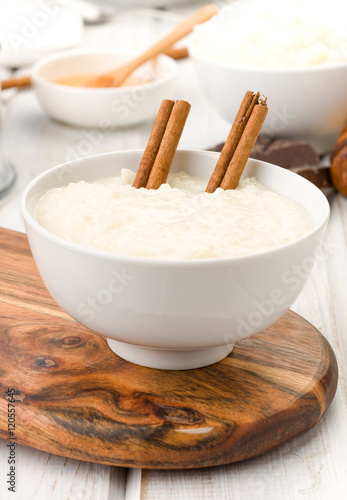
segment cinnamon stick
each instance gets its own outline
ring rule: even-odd
[[[189,53],[187,47],[179,47],[171,46],[162,53],[176,60],[183,59],[189,57]]]
[[[153,165],[159,150],[160,145],[162,140],[175,102],[167,99],[162,101],[150,135],[149,139],[142,158],[133,184],[133,187],[137,188],[146,187]]]
[[[24,76],[26,77],[15,78],[4,80],[1,83],[1,89],[6,89],[14,87],[23,87],[30,86],[32,83],[31,78],[28,76]]]
[[[258,102],[260,96],[259,92],[255,94],[251,91],[247,91],[244,97],[224,146],[222,150],[214,171],[210,179],[205,192],[211,193],[215,191],[219,187],[220,187],[225,174],[247,124],[250,116],[254,107]]]
[[[148,189],[155,189],[159,188],[161,184],[166,182],[181,135],[191,107],[188,102],[181,100],[175,102],[166,127],[164,135],[160,144],[159,150],[155,159],[146,187]]]
[[[226,172],[220,186],[223,189],[232,189],[236,188],[238,184],[245,166],[253,148],[259,134],[268,112],[267,104],[265,100],[255,105],[251,113],[246,126],[234,154],[229,164]]]

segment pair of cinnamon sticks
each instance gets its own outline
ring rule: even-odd
[[[182,132],[191,107],[189,103],[184,101],[163,100],[155,121],[146,147],[132,187],[138,188],[145,187],[148,189],[157,189],[162,184],[166,182]]]
[[[268,110],[266,99],[260,99],[260,94],[247,91],[244,97],[218,161],[206,188],[206,192],[213,193],[219,186],[223,189],[233,189],[237,187],[243,171],[265,120]],[[145,187],[149,189],[157,189],[161,184],[166,182],[177,147],[191,106],[185,101],[176,101],[164,100],[161,105],[135,179],[133,184],[135,188]]]
[[[223,189],[232,189],[236,188],[239,182],[243,171],[257,139],[268,112],[267,99],[260,99],[260,92],[254,93],[248,90],[244,97],[224,146],[222,150],[214,171],[212,174],[205,192],[213,193],[219,186]]]

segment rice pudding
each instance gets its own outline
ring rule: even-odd
[[[122,168],[121,175],[111,178],[104,178],[90,183],[82,181],[51,189],[42,195],[35,207],[35,218],[46,229],[64,239],[82,246],[121,255],[162,259],[197,259],[224,258],[248,255],[279,247],[298,239],[314,229],[310,214],[300,204],[277,193],[262,184],[254,178],[242,179],[237,188],[226,190],[219,188],[213,193],[204,192],[209,179],[194,177],[183,172],[169,175],[168,182],[156,189],[132,188],[135,172]]]
[[[326,3],[309,0],[296,0],[280,7],[276,0],[264,0],[260,3],[256,0],[244,0],[235,6],[227,7],[209,21],[195,27],[193,38],[194,49],[201,55],[213,60],[235,66],[268,67],[307,67],[343,63],[347,61],[346,45],[347,41],[343,20],[347,17],[347,6],[340,2],[332,0],[328,9]]]

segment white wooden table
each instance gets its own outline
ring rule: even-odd
[[[334,192],[330,197],[332,213],[325,241],[324,252],[293,309],[318,328],[331,344],[336,354],[339,366],[339,383],[337,393],[331,407],[316,427],[275,451],[256,459],[232,465],[198,470],[158,471],[119,468],[67,459],[17,445],[16,452],[16,493],[8,492],[6,482],[8,449],[5,441],[0,440],[0,499],[47,500],[69,499],[74,500],[220,500],[227,499],[244,500],[347,499],[347,390],[345,373],[347,361],[347,200]],[[42,171],[75,155],[93,154],[115,150],[145,147],[152,123],[122,130],[104,132],[75,129],[51,121],[40,108],[32,91],[28,90],[12,96],[7,105],[4,139],[5,152],[16,168],[18,178],[14,189],[9,197],[0,202],[0,226],[24,232],[19,205],[21,192],[30,179]],[[203,149],[225,140],[230,128],[214,111],[205,98],[196,77],[192,60],[179,61],[179,78],[177,82],[175,99],[187,99],[192,105],[192,110],[180,143],[180,148]],[[111,23],[86,29],[84,44],[92,45],[129,44],[140,47],[151,41],[170,27],[170,23],[146,18],[141,20],[125,15]],[[185,13],[193,8],[178,9]]]

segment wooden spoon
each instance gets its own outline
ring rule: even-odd
[[[84,85],[81,82],[80,86],[93,87],[117,87],[136,69],[143,64],[161,53],[192,31],[194,26],[208,20],[219,12],[219,8],[215,5],[210,4],[201,8],[175,27],[170,33],[156,43],[142,54],[129,62],[115,69],[110,72],[87,79]]]
[[[29,87],[33,84],[32,83],[30,75],[17,78],[13,78],[6,80],[1,80],[1,90],[12,88]],[[189,54],[187,47],[179,47],[171,46],[162,53],[176,60],[187,58]]]

